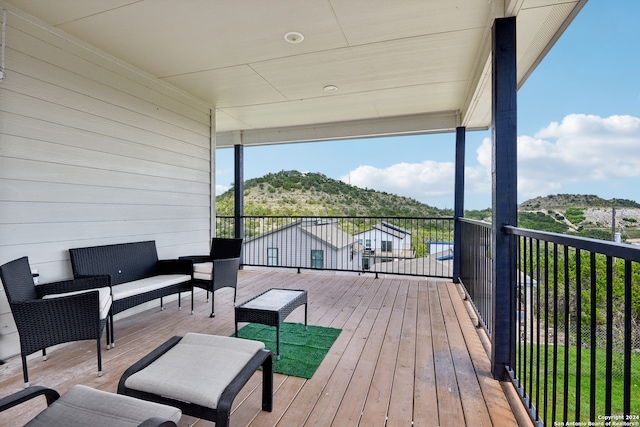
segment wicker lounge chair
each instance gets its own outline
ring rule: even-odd
[[[181,411],[177,408],[98,390],[80,385],[75,385],[61,397],[59,393],[52,389],[39,386],[30,387],[0,399],[0,412],[6,410],[40,396],[45,396],[48,406],[26,425],[30,427],[68,427],[81,426],[104,427],[175,427],[181,416]]]
[[[207,299],[211,291],[211,312],[210,317],[215,317],[215,291],[225,287],[230,287],[234,288],[234,304],[236,300],[238,271],[240,267],[240,257],[243,239],[239,238],[212,238],[210,255],[194,255],[181,257],[181,259],[188,259],[193,261],[193,285],[207,291]]]
[[[35,352],[41,350],[46,361],[46,348],[62,343],[83,340],[95,339],[97,343],[98,374],[102,375],[101,347],[100,343],[102,332],[105,328],[111,306],[111,297],[107,276],[62,281],[35,286],[27,257],[23,257],[0,266],[0,275],[19,334],[25,387],[29,385],[26,357]]]

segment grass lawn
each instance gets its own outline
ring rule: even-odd
[[[582,348],[580,358],[580,376],[577,375],[578,362],[577,357],[577,349],[574,345],[568,347],[568,366],[565,370],[565,346],[557,346],[557,367],[554,373],[552,362],[554,357],[554,347],[550,345],[547,349],[548,359],[548,367],[546,377],[547,396],[546,415],[546,425],[552,425],[553,405],[553,399],[555,395],[555,421],[576,421],[576,406],[579,397],[580,407],[578,421],[589,421],[591,401],[595,403],[595,417],[598,422],[598,415],[605,415],[606,389],[606,354],[604,350],[595,350],[595,364],[596,368],[595,379],[591,374],[591,350]],[[539,385],[539,400],[536,399],[537,372],[537,348],[533,348],[533,359],[530,354],[531,346],[521,347],[519,358],[522,364],[525,360],[524,352],[526,351],[526,366],[522,368],[528,372],[533,364],[532,374],[521,380],[526,392],[533,400],[541,415],[545,409],[543,400],[545,383],[544,368],[544,345],[540,345],[540,371],[541,381]],[[611,400],[612,415],[623,415],[624,384],[623,368],[624,366],[623,353],[612,353]],[[631,415],[640,415],[640,353],[631,353]],[[595,397],[591,398],[591,382],[595,380]],[[564,406],[565,394],[568,398],[566,407],[567,419],[564,419]],[[554,395],[552,388],[554,377],[556,381],[556,390]],[[580,382],[579,391],[577,385],[579,377]]]

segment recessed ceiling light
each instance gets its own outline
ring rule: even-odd
[[[294,44],[301,43],[304,39],[304,35],[298,32],[289,32],[284,35],[284,39],[288,42]]]
[[[336,92],[338,91],[338,87],[334,85],[328,85],[323,88],[323,90],[326,92],[331,93]]]

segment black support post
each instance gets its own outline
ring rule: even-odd
[[[456,127],[456,146],[455,169],[454,212],[454,234],[453,279],[455,283],[460,283],[461,267],[461,251],[462,239],[459,218],[464,217],[464,180],[465,158],[465,149],[466,127]]]
[[[244,238],[244,175],[243,171],[244,167],[243,152],[243,145],[239,144],[234,145],[234,221],[234,236],[237,238]],[[243,261],[241,257],[241,266]]]
[[[493,321],[492,326],[491,367],[494,378],[505,381],[508,377],[505,367],[514,368],[514,354],[512,350],[515,337],[514,325],[515,321],[515,305],[516,261],[515,254],[516,248],[513,237],[505,233],[503,227],[508,225],[517,226],[517,84],[516,61],[516,17],[495,19],[493,28],[492,49],[493,85],[492,96],[492,262]]]

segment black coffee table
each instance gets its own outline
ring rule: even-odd
[[[238,336],[238,322],[244,322],[257,323],[276,327],[276,359],[280,360],[280,326],[289,315],[299,306],[305,305],[305,328],[307,325],[307,290],[296,290],[272,288],[254,297],[240,305],[235,307],[235,335]]]

